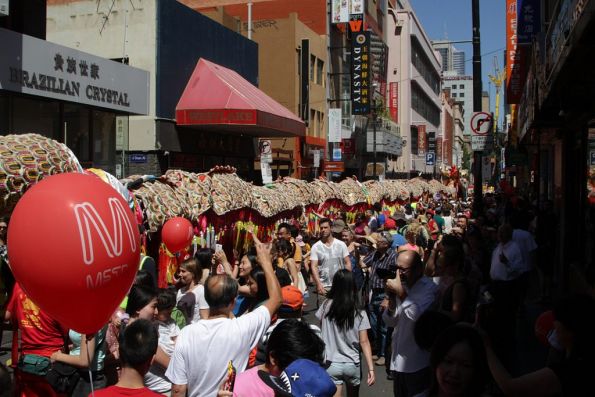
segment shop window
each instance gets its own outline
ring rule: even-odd
[[[60,111],[58,102],[27,98],[14,96],[12,99],[12,121],[9,132],[13,134],[36,133],[62,142],[62,137],[60,137]]]
[[[324,85],[324,61],[323,61],[319,59],[318,58],[317,63],[316,83],[320,85]]]
[[[309,72],[310,76],[310,80],[313,82],[315,82],[316,77],[315,72],[316,58],[314,55],[310,55],[310,68]]]
[[[90,142],[91,132],[90,134],[89,109],[83,106],[68,104],[64,104],[64,130],[65,142],[79,160],[84,167],[88,167],[92,166],[92,156]]]
[[[115,175],[115,143],[116,117],[114,113],[111,113],[99,111],[93,111],[92,124],[92,155],[93,155],[92,159],[94,167],[103,169]]]

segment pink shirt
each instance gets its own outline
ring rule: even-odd
[[[238,374],[236,378],[233,393],[234,397],[274,397],[275,395],[274,391],[262,381],[258,375],[258,366],[257,366]]]

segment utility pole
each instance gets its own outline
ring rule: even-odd
[[[472,38],[473,42],[473,111],[477,112],[481,111],[482,89],[480,31],[480,23],[479,0],[472,0],[472,26],[473,34]],[[482,211],[483,203],[483,194],[482,190],[483,186],[482,175],[482,151],[474,151],[473,154],[474,163],[473,167],[474,173],[474,194],[473,209],[476,216]]]

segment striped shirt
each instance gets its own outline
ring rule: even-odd
[[[383,269],[389,269],[393,270],[396,269],[396,259],[397,255],[394,249],[388,248],[384,255],[377,251],[373,251],[364,258],[364,263],[371,269],[370,276],[370,284],[371,288],[385,288],[386,281],[379,278],[376,274],[376,269],[382,268]]]

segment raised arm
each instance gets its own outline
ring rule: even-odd
[[[270,244],[256,243],[257,259],[265,274],[265,277],[267,288],[269,298],[264,303],[264,305],[269,311],[272,317],[278,310],[282,303],[281,289],[272,264],[271,255],[271,249]]]

